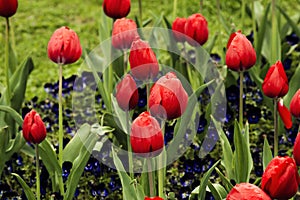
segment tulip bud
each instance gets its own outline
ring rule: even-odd
[[[82,53],[82,51],[79,39],[77,35],[73,30],[68,28],[69,27],[61,27],[55,31],[51,37],[49,42],[48,45],[48,57],[54,62],[60,64],[70,64],[76,62],[80,57]]]
[[[292,120],[291,115],[288,109],[283,103],[283,99],[280,99],[280,101],[278,101],[277,105],[279,114],[283,122],[285,127],[288,129],[290,129],[292,126]]]
[[[145,197],[145,199],[143,200],[165,200],[163,198],[159,197]]]
[[[293,156],[298,167],[299,165],[300,167],[300,131],[297,135],[296,139],[294,143],[293,152]]]
[[[246,183],[241,183],[234,186],[229,193],[226,198],[226,200],[271,200],[271,199],[265,192],[255,185],[254,184]]]
[[[300,118],[300,88],[295,94],[292,99],[290,103],[290,111],[293,116],[297,118]]]
[[[145,154],[147,156],[153,156],[159,154],[164,144],[164,141],[162,133],[160,126],[158,122],[155,118],[151,116],[149,112],[143,112],[134,120],[131,127],[131,131],[130,140],[133,152]]]
[[[153,78],[157,76],[159,68],[158,62],[155,54],[148,43],[140,39],[136,39],[132,44],[130,51],[129,59],[132,75],[136,78],[140,80],[148,80]]]
[[[193,46],[203,45],[208,39],[208,26],[205,17],[198,13],[196,14],[194,14],[187,18],[187,20],[185,24],[185,33],[188,37],[186,38],[188,43]]]
[[[118,104],[122,110],[127,111],[134,108],[137,105],[138,101],[138,91],[137,86],[133,78],[128,74],[117,84],[116,89],[116,97]]]
[[[263,83],[262,85],[262,89],[265,95],[271,98],[280,97],[282,97],[287,94],[289,88],[288,81],[287,77],[282,64],[279,60],[275,64],[270,67],[267,73]]]
[[[103,3],[103,9],[105,14],[109,17],[115,19],[126,17],[130,11],[131,3],[130,5],[130,0],[104,0]]]
[[[24,119],[22,128],[23,130],[23,136],[27,142],[38,144],[42,142],[45,139],[46,135],[46,129],[44,124],[41,118],[38,113],[35,112],[37,111],[31,110],[30,112],[26,114]]]
[[[18,1],[16,0],[0,0],[0,16],[5,17],[9,17],[13,16],[16,12],[18,7]]]
[[[135,22],[134,21],[130,19],[123,18],[121,19],[117,19],[114,23],[112,33],[112,44],[115,48],[120,49],[128,49],[130,48],[132,43],[135,39],[139,37],[137,30],[137,26]]]
[[[169,72],[164,76],[159,79],[153,86],[150,91],[149,102],[150,113],[154,116],[170,120],[180,117],[184,112],[187,106],[188,100],[188,96],[180,81],[173,72]]]
[[[261,188],[273,199],[288,199],[292,197],[297,193],[299,181],[298,169],[294,160],[288,156],[282,157],[277,156],[270,161],[263,174],[261,184]]]
[[[172,27],[173,35],[176,41],[179,42],[185,42],[186,38],[185,40],[185,26],[187,19],[185,18],[181,18],[177,17],[174,21],[172,25]]]
[[[237,31],[239,32],[232,33],[229,40],[227,45],[226,60],[226,64],[228,68],[234,71],[243,71],[248,69],[255,65],[256,61],[256,53],[251,43],[246,37],[246,36],[241,33],[241,31]]]

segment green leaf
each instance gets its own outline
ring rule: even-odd
[[[271,149],[268,142],[267,138],[265,136],[264,140],[263,153],[262,160],[263,158],[263,170],[265,170],[267,166],[272,159],[273,158]]]
[[[213,184],[210,182],[208,182],[208,186],[212,194],[215,199],[216,200],[222,200],[226,198],[227,194],[227,192],[223,186],[217,183],[213,183]]]
[[[31,190],[29,186],[26,183],[19,175],[15,173],[11,173],[13,176],[17,178],[17,180],[22,187],[27,198],[28,199],[32,200],[36,199],[35,195],[34,194]]]
[[[220,160],[216,162],[204,175],[201,179],[199,190],[198,199],[205,199],[206,193],[206,188],[211,174],[217,165],[219,164]]]
[[[119,106],[115,97],[111,94],[111,98],[114,112],[115,112],[115,119],[122,129],[126,134],[127,130],[127,120],[129,120],[128,118],[126,121],[126,112],[122,110]],[[128,135],[130,134],[128,133],[127,133]]]
[[[290,102],[293,97],[297,91],[300,87],[299,85],[300,75],[300,62],[296,69],[293,76],[291,78],[289,82],[289,89],[288,94],[284,97],[284,101],[285,105],[290,105]]]
[[[22,117],[17,111],[12,108],[8,106],[0,105],[0,111],[2,111],[8,113],[15,121],[21,128],[23,124],[23,120]]]
[[[233,186],[230,182],[227,177],[225,177],[221,171],[217,168],[216,167],[216,172],[217,172],[220,178],[222,183],[227,191],[228,194],[230,191],[233,187]]]
[[[277,8],[285,18],[292,28],[294,32],[295,32],[298,37],[300,37],[300,30],[299,25],[296,24],[283,9],[279,6],[277,6]]]
[[[124,168],[122,163],[118,157],[114,149],[112,149],[112,152],[114,163],[117,169],[119,177],[120,177],[121,181],[123,188],[122,186],[123,192],[123,199],[126,200],[139,200],[137,197],[137,193],[136,193],[134,185],[131,183],[133,183],[130,177],[126,172]]]
[[[9,68],[10,74],[13,74],[15,71],[16,70],[18,61],[17,60],[16,54],[10,42],[9,45]]]
[[[228,139],[221,126],[220,122],[218,122],[211,116],[213,122],[216,128],[219,135],[222,149],[223,155],[222,160],[222,164],[224,167],[226,171],[226,173],[229,179],[235,179],[235,174],[233,168],[233,152],[231,148],[231,146]]]

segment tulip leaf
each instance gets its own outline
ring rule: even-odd
[[[16,54],[10,42],[9,43],[9,66],[10,74],[14,74],[15,70],[16,70],[18,61],[17,60]]]
[[[127,133],[128,132],[127,130],[130,130],[130,128],[127,128],[128,123],[127,123],[129,119],[126,119],[126,112],[122,110],[119,106],[115,97],[111,94],[111,97],[113,108],[114,111],[116,116],[115,119],[116,122],[122,130],[129,135],[131,133]],[[128,115],[129,117],[129,114]]]
[[[198,199],[205,199],[206,193],[206,188],[211,174],[217,165],[219,164],[220,160],[216,162],[203,176],[200,181],[201,181],[200,184],[198,196]]]
[[[28,199],[32,200],[36,199],[35,195],[34,194],[31,190],[29,186],[26,183],[19,175],[15,173],[11,173],[13,176],[17,178],[17,180],[22,187],[27,198]]]
[[[215,200],[221,200],[226,199],[227,193],[227,192],[223,186],[217,183],[213,183],[213,185],[209,180],[208,185],[208,187],[213,196]]]
[[[285,105],[290,105],[290,102],[293,97],[297,91],[300,87],[299,85],[300,75],[300,64],[299,64],[296,69],[294,73],[289,82],[289,90],[287,94],[284,98],[284,101]]]
[[[21,128],[23,124],[23,120],[22,117],[17,111],[12,108],[8,106],[2,105],[0,105],[0,111],[2,111],[8,113],[15,121]]]
[[[139,200],[137,196],[133,182],[130,177],[126,172],[122,163],[118,157],[114,149],[112,149],[113,160],[118,172],[118,174],[120,178],[122,186],[126,186],[127,187],[122,187],[123,199],[126,200]]]
[[[298,37],[300,37],[300,29],[299,27],[289,16],[280,6],[277,6],[277,8],[285,18],[292,28],[294,32],[295,32]]]
[[[92,151],[95,146],[96,143],[99,138],[95,132],[90,131],[90,134],[89,134],[87,139],[83,142],[83,144],[80,149],[78,149],[77,153],[78,155],[74,161],[73,162],[72,168],[66,183],[67,189],[66,191],[64,200],[71,200],[74,198],[74,194],[78,185],[79,180],[90,157]]]
[[[217,168],[216,167],[216,171],[220,178],[222,183],[227,191],[228,194],[229,192],[233,187],[233,186],[230,182],[228,178],[224,176],[222,172]]]
[[[263,170],[265,170],[267,166],[272,159],[273,158],[272,153],[270,146],[266,137],[264,139],[263,154],[262,158],[263,160]]]

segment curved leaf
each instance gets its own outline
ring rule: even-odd
[[[36,199],[35,195],[34,194],[31,190],[29,186],[26,183],[19,175],[15,173],[10,173],[17,178],[17,180],[22,187],[27,198],[28,199],[32,200]]]

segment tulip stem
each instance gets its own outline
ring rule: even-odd
[[[132,151],[130,139],[130,130],[129,115],[129,111],[126,111],[126,121],[127,137],[127,141],[128,157],[128,167],[130,176],[133,180],[134,177],[133,170],[133,162]]]
[[[173,5],[173,19],[177,18],[176,17],[177,9],[177,0],[174,0]]]
[[[278,152],[278,118],[277,107],[277,103],[278,99],[276,98],[274,98],[274,157],[277,156]]]
[[[245,9],[246,11],[245,7],[246,9],[246,4],[245,0],[242,0],[241,11],[241,16],[242,26],[242,30],[244,30],[244,26],[245,22],[244,23],[245,19]]]
[[[9,78],[10,80],[9,69],[9,34],[10,30],[9,19],[10,18],[6,17],[6,35],[5,52],[5,68],[6,86],[6,97],[7,105],[10,105],[11,92],[10,91],[10,85]]]
[[[240,81],[239,96],[239,122],[241,129],[243,126],[243,82],[244,76],[243,71],[240,71],[239,73],[240,77]]]
[[[124,68],[124,76],[127,72],[127,65],[128,61],[127,54],[127,50],[125,50],[123,51],[124,55],[123,53]]]
[[[161,153],[158,157],[158,175],[158,193],[159,197],[163,197],[164,195],[164,184],[165,170],[165,166],[161,166],[165,163],[164,162],[165,157],[164,146],[163,149]],[[164,137],[165,129],[165,122],[162,118],[161,128],[163,137]]]
[[[59,140],[59,150],[58,154],[59,162],[60,167],[62,168],[63,160],[63,124],[62,101],[62,80],[63,72],[62,67],[63,69],[63,64],[60,63],[59,66],[59,92],[58,96],[59,106],[59,132],[58,136]],[[61,195],[63,196],[64,192],[64,188],[63,183],[61,180],[59,183]]]
[[[150,89],[150,85],[149,84],[151,83],[146,83],[146,93],[147,97],[146,95],[147,99],[146,98],[147,102],[147,111],[149,111],[149,103]]]
[[[138,1],[139,11],[140,22],[142,25],[142,0],[140,0]]]
[[[153,197],[155,196],[154,191],[154,185],[153,178],[152,169],[152,165],[151,158],[145,158],[147,159],[148,171],[149,188],[150,190],[150,196]]]
[[[39,159],[39,151],[38,144],[35,144],[36,162],[36,196],[37,200],[40,200],[40,174]]]

